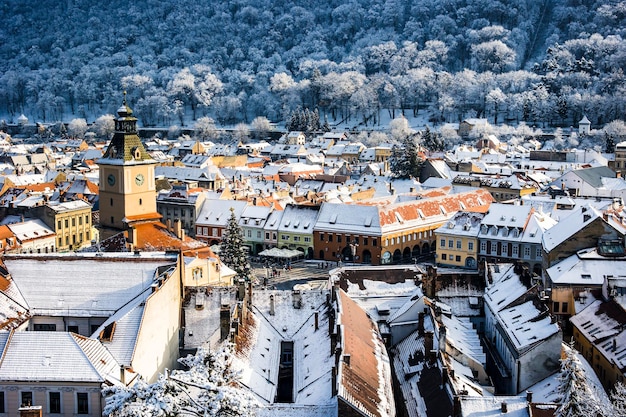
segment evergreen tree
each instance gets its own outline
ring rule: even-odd
[[[603,406],[596,392],[587,379],[585,372],[579,359],[577,358],[575,349],[566,349],[566,357],[561,360],[561,375],[558,389],[560,405],[555,414],[555,417],[601,417],[609,414]]]
[[[613,136],[608,133],[605,133],[605,152],[608,153],[614,153],[615,149],[615,142]]]
[[[231,215],[227,223],[222,242],[220,246],[220,257],[223,263],[234,270],[237,274],[236,278],[248,281],[252,278],[252,272],[251,267],[248,261],[248,254],[245,249],[243,232],[234,213],[234,208],[231,207]]]
[[[445,148],[445,143],[442,136],[435,132],[430,131],[429,127],[425,127],[427,128],[421,134],[421,141],[423,146],[427,149],[432,152],[442,152]]]
[[[402,140],[402,145],[394,145],[392,149],[392,154],[390,158],[390,169],[393,177],[402,179],[415,178],[419,178],[423,162],[423,161],[418,152],[418,147],[414,136],[410,135]]]

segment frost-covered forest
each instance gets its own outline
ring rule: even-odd
[[[181,125],[207,115],[221,124],[250,123],[257,115],[283,123],[296,108],[315,110],[332,124],[348,120],[355,125],[372,126],[380,123],[382,111],[395,118],[399,113],[429,110],[433,122],[454,122],[466,117],[488,117],[493,123],[523,121],[541,126],[570,126],[585,113],[595,125],[622,118],[625,111],[626,25],[626,1],[610,0],[359,0],[310,2],[302,0],[188,0],[166,1],[151,0],[121,1],[72,0],[56,1],[6,0],[0,3],[0,117],[12,123],[23,113],[36,122],[67,121],[79,117],[91,122],[101,115],[115,112],[125,88],[136,115],[144,126]]]

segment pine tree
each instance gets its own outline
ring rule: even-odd
[[[421,138],[423,146],[427,149],[432,152],[440,152],[444,150],[445,146],[444,140],[441,135],[435,132],[430,131],[429,127],[425,127],[427,128],[421,134]]]
[[[596,392],[587,379],[582,365],[576,355],[576,349],[566,349],[566,357],[561,360],[561,372],[560,383],[558,389],[560,405],[555,414],[555,417],[599,417],[608,415],[606,408],[603,406]]]
[[[237,274],[237,278],[249,281],[252,277],[252,272],[251,267],[248,261],[248,254],[244,245],[245,240],[242,229],[239,225],[233,209],[231,206],[231,215],[227,223],[222,242],[220,246],[220,257],[223,263],[234,270]]]
[[[392,154],[390,160],[390,168],[392,175],[396,178],[404,179],[413,178],[419,178],[423,162],[422,158],[419,156],[417,144],[413,136],[409,134],[403,141],[401,146],[395,145],[392,149]]]

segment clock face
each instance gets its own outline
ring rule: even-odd
[[[107,178],[107,181],[110,186],[113,186],[115,184],[116,180],[114,175],[113,174],[109,174]]]
[[[141,186],[144,182],[144,176],[141,174],[137,174],[136,178],[135,176],[135,181],[137,185]]]

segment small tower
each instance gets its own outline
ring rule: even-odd
[[[146,151],[137,133],[137,121],[126,101],[126,92],[124,92],[124,100],[117,112],[118,116],[115,120],[115,132],[102,158],[98,160],[99,169],[100,205],[100,224],[104,238],[121,231],[131,229],[134,224],[142,221],[160,219],[156,206],[155,167],[157,163]]]
[[[582,119],[579,122],[579,135],[589,135],[591,123],[586,116],[585,114]]]

